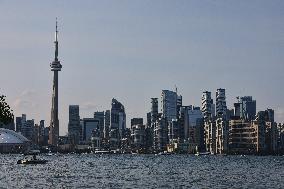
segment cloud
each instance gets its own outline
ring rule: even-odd
[[[83,102],[81,106],[80,104],[80,109],[85,110],[93,110],[98,108],[98,106],[91,102],[84,102],[84,104]]]
[[[23,91],[20,95],[20,97],[25,97],[29,98],[35,96],[36,94],[37,93],[33,90],[27,90],[27,89]]]
[[[284,107],[279,107],[275,109],[275,120],[278,122],[284,122]]]
[[[36,92],[33,90],[24,90],[12,103],[14,108],[19,111],[27,111],[32,108],[37,108],[38,106],[39,105],[35,102]]]

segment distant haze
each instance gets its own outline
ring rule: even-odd
[[[62,70],[59,74],[59,108],[60,130],[61,136],[67,132],[68,117],[68,104],[79,104],[81,117],[92,117],[94,111],[102,111],[110,108],[112,98],[119,100],[125,107],[129,126],[131,117],[145,117],[150,110],[150,97],[160,97],[162,89],[174,90],[176,84],[179,93],[183,96],[183,104],[200,106],[202,90],[211,90],[214,100],[216,88],[225,88],[228,107],[232,108],[237,96],[251,95],[257,101],[257,110],[271,108],[275,110],[276,121],[284,123],[284,1],[280,0],[266,1],[259,0],[221,1],[207,0],[201,1],[181,0],[177,1],[161,0],[83,1],[6,1],[0,0],[0,62],[1,66],[0,81],[0,93],[6,95],[8,102],[14,110],[15,116],[19,116],[23,113],[27,114],[27,119],[34,118],[36,123],[42,119],[46,120],[46,127],[50,121],[50,116],[53,73],[50,70],[50,63],[54,57],[54,44],[55,18],[58,17],[59,27],[59,59],[63,66]]]

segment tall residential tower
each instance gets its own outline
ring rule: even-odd
[[[57,25],[57,21],[56,19],[56,23],[55,42],[54,40],[55,46],[55,58],[53,62],[51,64],[50,62],[51,71],[54,71],[53,84],[52,103],[51,112],[50,131],[49,132],[49,144],[55,146],[59,145],[58,144],[59,132],[59,128],[58,109],[58,71],[61,71],[62,66],[59,60],[58,59],[58,34]]]

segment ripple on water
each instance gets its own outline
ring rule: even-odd
[[[16,161],[22,157],[18,155],[0,155],[0,165],[1,169],[0,176],[0,188],[241,188],[284,188],[284,157],[264,156],[266,157],[250,156],[241,157],[239,156],[214,156],[198,157],[187,155],[155,156],[153,155],[99,155],[89,154],[81,155],[74,154],[70,155],[48,156],[43,158],[50,160],[46,165],[17,165]]]

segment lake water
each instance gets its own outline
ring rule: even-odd
[[[50,161],[44,165],[17,165],[16,161],[22,157],[21,155],[0,155],[0,188],[284,188],[284,156],[210,156],[174,155],[163,156],[147,155],[110,155],[80,154],[45,156],[40,156]]]

